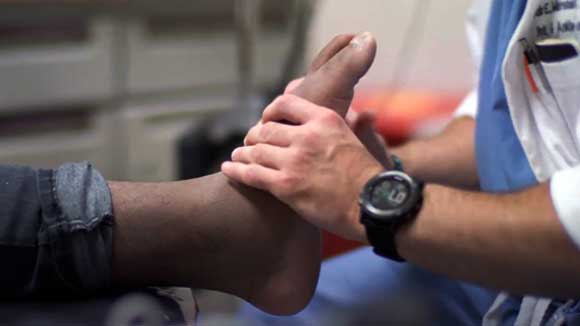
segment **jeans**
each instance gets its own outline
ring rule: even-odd
[[[113,225],[113,213],[111,193],[102,175],[88,163],[75,164],[66,164],[54,170],[35,169],[16,166],[0,166],[0,262],[0,324],[19,325],[71,325],[75,324],[108,325],[133,325],[137,319],[149,325],[180,324],[194,320],[197,306],[189,288],[150,288],[128,291],[111,288],[111,268]]]
[[[66,164],[54,170],[36,169],[17,166],[0,166],[0,259],[3,263],[0,272],[0,299],[12,299],[49,296],[53,297],[85,296],[110,287],[111,283],[112,230],[113,218],[111,194],[106,182],[100,173],[86,162],[75,164]]]

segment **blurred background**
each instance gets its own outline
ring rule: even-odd
[[[357,110],[377,111],[377,128],[391,144],[437,132],[445,123],[456,106],[473,86],[474,69],[467,45],[464,20],[471,0],[411,0],[397,1],[375,0],[354,1],[344,0],[166,0],[162,1],[112,0],[0,0],[0,163],[23,164],[38,167],[55,167],[67,161],[91,161],[108,179],[142,181],[167,181],[204,175],[212,172],[239,142],[249,127],[258,120],[262,109],[290,80],[303,74],[307,63],[336,33],[370,31],[377,37],[379,48],[375,64],[360,84],[354,105]],[[200,291],[198,296],[202,311],[228,314],[236,310],[237,300],[224,295]],[[356,245],[328,237],[325,243],[325,256],[332,256]]]

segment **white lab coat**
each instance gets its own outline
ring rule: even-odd
[[[573,1],[554,8],[554,0],[528,0],[524,14],[509,44],[502,67],[502,75],[513,125],[535,176],[538,182],[550,182],[552,200],[561,223],[573,241],[580,249],[580,56],[555,63],[541,63],[541,70],[530,69],[539,91],[535,94],[525,73],[523,50],[518,41],[524,37],[532,43],[547,38],[572,39],[580,42],[580,5]],[[491,0],[476,0],[468,15],[468,34],[473,55],[478,67],[481,61],[484,37],[485,23],[489,14]],[[516,325],[540,324],[551,299],[524,297]],[[465,115],[475,116],[477,108],[477,92],[473,91],[456,112],[456,116]],[[507,293],[502,293],[491,308],[483,323],[488,324],[495,324],[494,315],[495,311],[507,297]],[[543,71],[549,84],[546,88],[539,75]]]
[[[557,38],[572,38],[580,41],[580,3],[578,8],[557,11],[537,17],[538,7],[554,2],[549,0],[528,0],[524,15],[510,42],[503,64],[502,70],[507,99],[515,130],[534,173],[539,182],[551,181],[552,196],[559,218],[573,241],[580,248],[580,56],[563,62],[540,64],[553,90],[553,95],[545,88],[535,68],[531,70],[539,90],[538,94],[533,93],[524,72],[523,52],[518,40],[524,36],[532,42],[539,40],[536,29],[554,24],[572,22],[576,24],[576,30],[551,36]],[[468,13],[468,36],[477,71],[482,58],[484,36],[491,0],[476,0]],[[473,90],[466,98],[454,115],[458,116],[465,115],[475,116],[477,109],[477,91]]]

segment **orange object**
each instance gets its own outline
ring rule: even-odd
[[[405,141],[411,136],[418,133],[421,127],[431,121],[449,119],[465,95],[445,94],[424,90],[400,90],[395,92],[383,91],[372,91],[362,92],[357,96],[353,102],[353,108],[358,111],[363,110],[372,110],[377,115],[376,127],[378,132],[391,144],[398,144]]]

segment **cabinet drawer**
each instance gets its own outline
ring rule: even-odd
[[[8,110],[21,107],[40,106],[49,106],[73,103],[83,103],[105,99],[112,95],[113,76],[112,69],[113,24],[104,19],[87,17],[75,19],[67,18],[57,22],[52,19],[39,19],[29,23],[20,20],[4,21],[0,15],[0,110]]]
[[[196,2],[197,7],[183,6],[180,13],[167,9],[156,14],[150,13],[130,19],[127,25],[128,35],[129,63],[128,88],[130,93],[146,93],[195,88],[230,85],[235,85],[238,81],[238,53],[234,12],[234,0],[205,0]],[[260,31],[256,46],[256,55],[255,60],[258,85],[271,84],[279,77],[288,54],[290,40],[288,24],[293,1],[275,2],[264,1],[262,5],[260,15]]]
[[[121,138],[126,139],[125,157],[118,160],[126,163],[124,179],[135,181],[165,181],[174,180],[179,177],[178,168],[179,168],[177,143],[185,133],[201,124],[209,117],[231,108],[233,104],[233,96],[225,95],[214,98],[198,98],[184,99],[130,106],[124,109],[122,115],[123,131],[126,135]]]
[[[9,116],[0,116],[0,164],[14,164],[25,165],[42,168],[54,168],[66,162],[90,161],[106,176],[111,175],[110,147],[105,124],[101,119],[100,114],[89,111],[69,111],[51,112],[43,111],[38,113],[31,112],[23,115]]]

